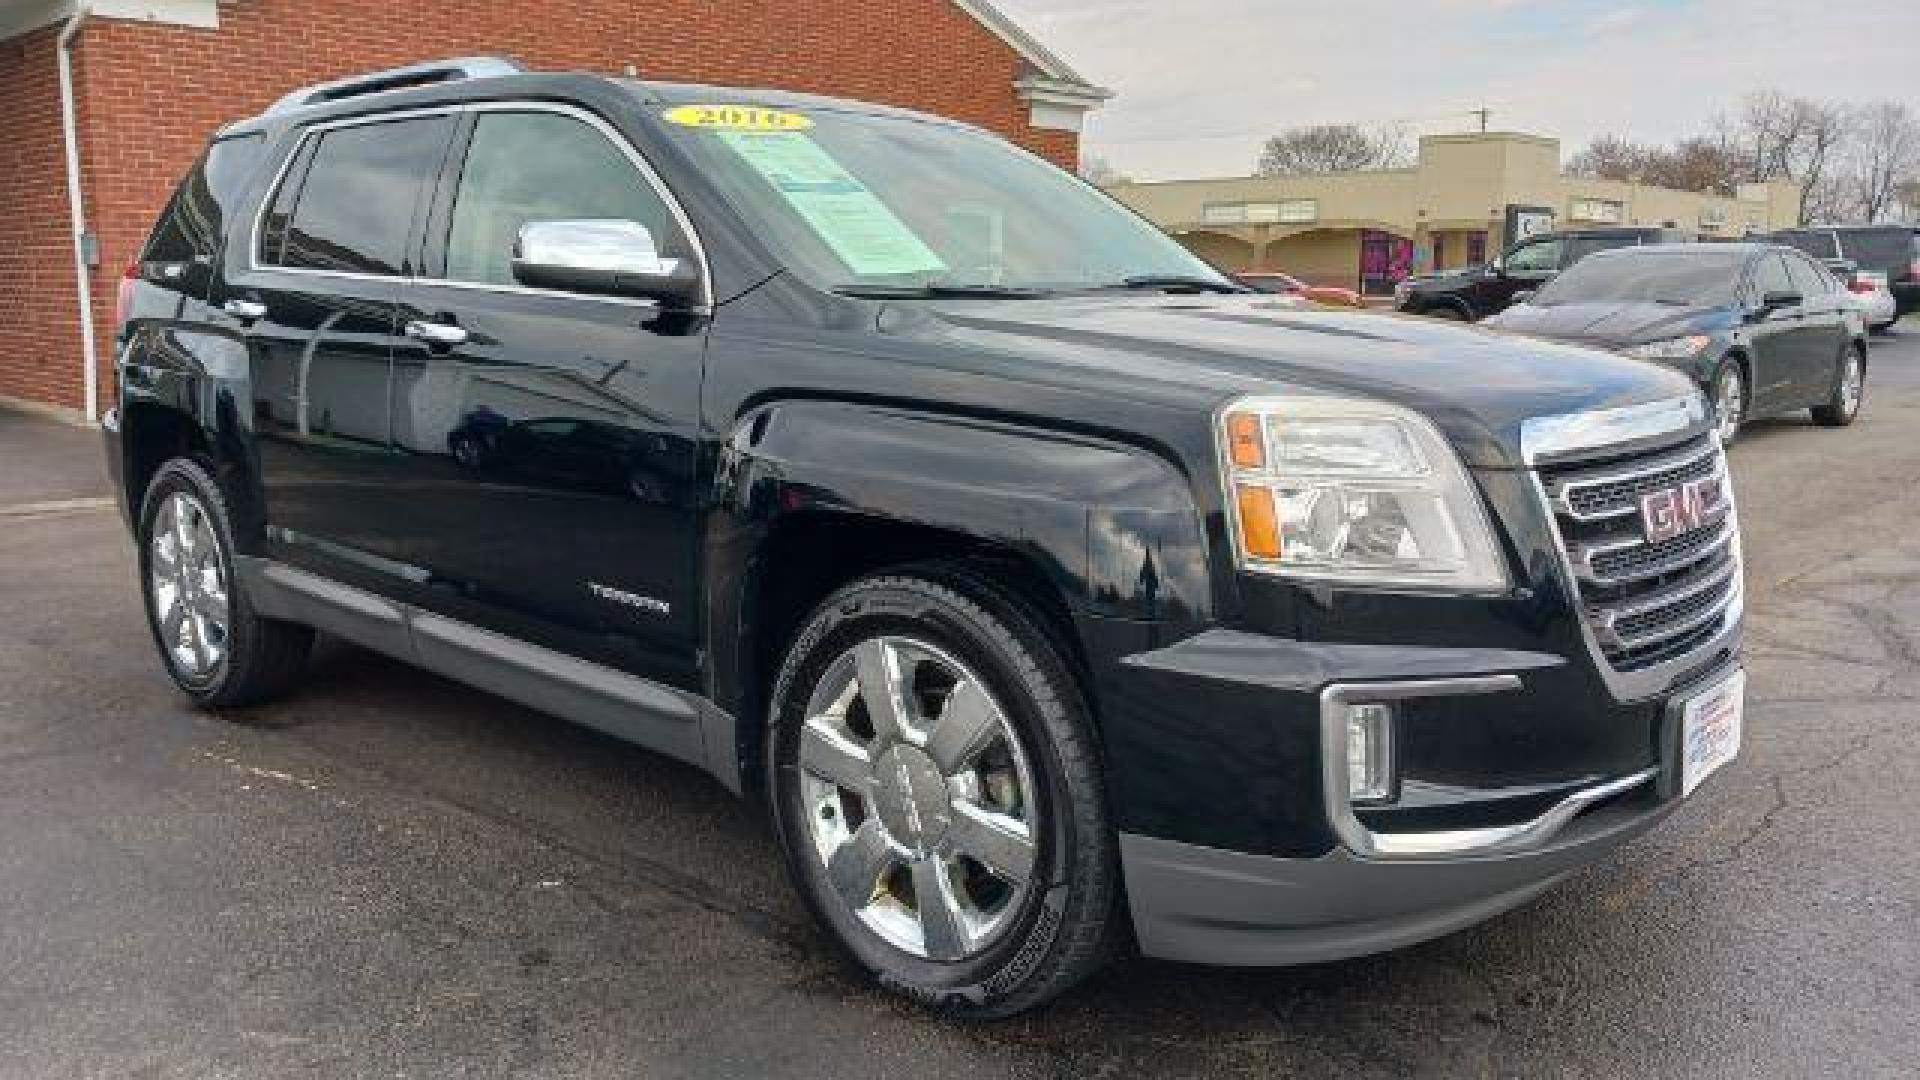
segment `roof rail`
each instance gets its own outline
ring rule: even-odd
[[[505,76],[525,72],[524,66],[511,58],[482,56],[440,60],[348,77],[343,79],[304,87],[285,95],[266,110],[266,115],[283,113],[311,106],[358,97],[441,83]]]

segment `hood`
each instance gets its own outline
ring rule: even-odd
[[[1607,347],[1618,347],[1692,334],[1717,332],[1725,321],[1726,313],[1719,307],[1682,307],[1645,303],[1607,304],[1516,305],[1486,321],[1486,325],[1499,329],[1558,340]]]
[[[1638,404],[1688,395],[1692,385],[1671,372],[1609,354],[1502,334],[1463,324],[1379,312],[1311,307],[1273,298],[1240,296],[1082,298],[890,305],[880,320],[882,332],[1001,356],[1024,377],[1097,384],[1117,397],[1157,399],[1172,407],[1212,410],[1232,397],[1248,393],[1317,393],[1354,396],[1397,403],[1432,419],[1474,468],[1521,468],[1520,427],[1529,418]]]

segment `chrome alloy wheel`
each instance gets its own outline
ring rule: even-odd
[[[1851,417],[1858,412],[1863,394],[1862,359],[1857,351],[1849,349],[1843,365],[1839,390],[1839,403],[1843,417]]]
[[[1714,405],[1717,434],[1723,444],[1732,442],[1738,432],[1744,412],[1745,402],[1744,379],[1737,367],[1727,371],[1720,380]]]
[[[919,957],[948,963],[978,954],[995,942],[1018,912],[1035,869],[1039,811],[1032,772],[1006,715],[983,682],[954,657],[924,642],[900,636],[865,639],[830,663],[811,697],[799,739],[800,794],[813,850],[831,887],[865,925],[895,947]]]
[[[149,573],[153,617],[167,653],[176,670],[189,679],[202,679],[214,672],[226,655],[230,622],[230,606],[217,537],[204,507],[190,495],[178,491],[169,495],[154,520],[149,546]]]

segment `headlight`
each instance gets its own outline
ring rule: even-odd
[[[1499,591],[1507,585],[1504,567],[1482,505],[1455,454],[1427,419],[1388,404],[1337,398],[1252,398],[1235,401],[1220,414],[1222,455],[1229,486],[1233,531],[1240,566],[1255,573],[1362,584],[1461,591]]]
[[[1712,340],[1709,336],[1693,335],[1659,340],[1621,349],[1621,354],[1632,358],[1652,360],[1673,359],[1687,359],[1698,355],[1710,345]]]

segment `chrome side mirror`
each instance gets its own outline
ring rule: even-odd
[[[529,287],[593,294],[651,298],[668,307],[684,306],[697,300],[700,277],[693,260],[661,257],[652,233],[640,223],[621,218],[529,221],[518,230],[511,263],[516,280]]]

